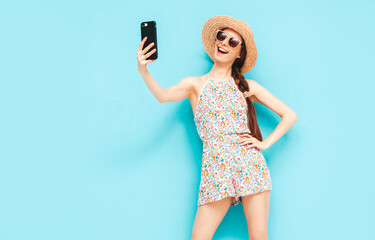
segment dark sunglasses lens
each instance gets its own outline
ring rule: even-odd
[[[230,38],[229,41],[229,45],[234,48],[240,43],[238,39],[232,38]]]
[[[225,32],[221,31],[220,30],[217,34],[216,38],[218,39],[216,40],[223,41],[226,37],[226,36]]]

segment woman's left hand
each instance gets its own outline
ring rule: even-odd
[[[243,139],[241,139],[237,142],[241,145],[245,146],[246,149],[251,149],[249,148],[255,147],[261,150],[264,150],[268,148],[268,146],[262,141],[260,141],[256,138],[247,133],[243,133],[245,134],[240,134],[241,137],[246,137]]]

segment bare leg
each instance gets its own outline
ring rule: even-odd
[[[260,192],[252,195],[242,196],[242,202],[245,215],[247,221],[249,236],[249,240],[268,240],[267,232],[268,218],[269,213],[270,197],[270,190],[262,192]]]
[[[192,235],[192,240],[211,240],[215,233],[217,228],[221,222],[228,210],[231,204],[233,197],[227,197],[223,199],[198,206],[193,228]]]

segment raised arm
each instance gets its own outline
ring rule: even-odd
[[[193,82],[191,77],[188,77],[183,79],[175,85],[169,87],[165,89],[160,86],[154,79],[148,71],[147,70],[141,73],[141,74],[147,86],[152,93],[155,97],[160,103],[169,102],[174,102],[182,100],[190,96],[191,93],[193,88],[192,87]]]
[[[297,114],[283,102],[254,80],[247,80],[249,84],[250,89],[250,93],[255,97],[256,101],[264,105],[279,115],[282,119],[279,123],[275,129],[263,142],[269,147],[285,134],[289,129],[298,119]]]
[[[147,38],[146,36],[141,42],[137,51],[138,70],[145,82],[147,86],[152,93],[155,97],[160,103],[169,102],[179,101],[189,97],[192,91],[193,87],[193,82],[192,77],[188,77],[183,79],[177,84],[166,89],[162,88],[155,80],[150,73],[147,68],[147,64],[156,61],[154,60],[145,60],[150,56],[157,50],[155,48],[149,52],[147,51],[155,44],[151,43],[146,47],[142,50],[144,44]]]

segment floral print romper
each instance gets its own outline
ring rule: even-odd
[[[227,197],[232,196],[232,200],[231,205],[234,206],[242,202],[241,196],[248,195],[272,189],[270,172],[262,152],[258,148],[254,148],[247,149],[238,143],[238,140],[245,138],[238,135],[242,133],[250,133],[247,122],[247,104],[244,95],[238,88],[233,78],[223,81],[214,80],[206,75],[202,78],[205,81],[204,86],[199,97],[195,113],[194,119],[198,134],[203,143],[203,148],[201,174],[199,193],[198,206]]]

